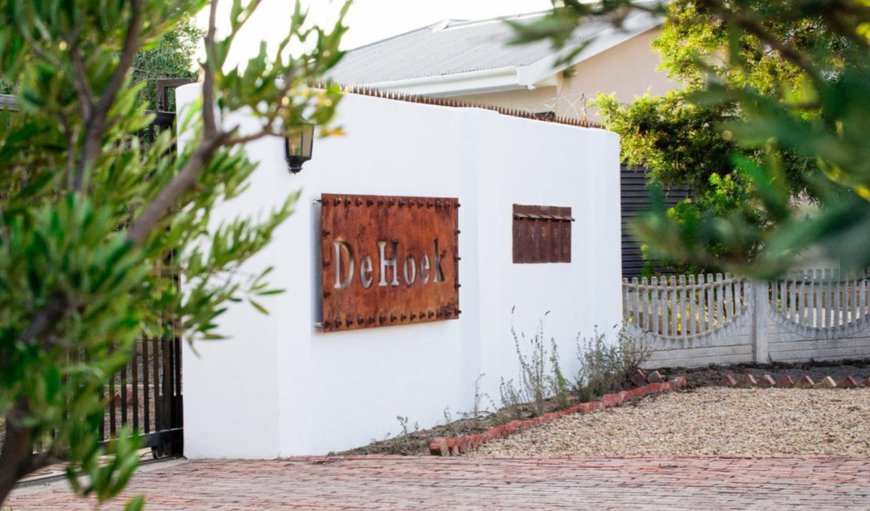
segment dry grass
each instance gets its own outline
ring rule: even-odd
[[[733,456],[812,455],[870,455],[870,388],[841,390],[751,389],[703,388],[693,392],[666,394],[621,407],[588,414],[577,414],[482,446],[473,456],[552,456],[575,455],[598,456],[710,455]]]

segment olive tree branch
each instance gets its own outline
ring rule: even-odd
[[[216,123],[214,113],[214,70],[216,54],[215,42],[216,26],[216,15],[218,0],[213,0],[210,5],[209,24],[204,43],[206,51],[206,60],[204,64],[203,99],[203,116],[204,136],[207,138],[214,137],[217,132]]]
[[[93,108],[90,116],[85,117],[85,126],[84,141],[79,158],[75,178],[73,185],[76,190],[81,190],[84,184],[85,174],[87,168],[92,165],[99,155],[100,143],[105,133],[107,116],[125,81],[140,45],[140,33],[142,26],[143,0],[130,0],[131,14],[119,59],[118,65],[114,71],[106,88],[100,95]],[[77,81],[82,81],[83,77],[77,77]]]

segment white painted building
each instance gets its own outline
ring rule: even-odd
[[[248,144],[245,150],[258,165],[246,194],[218,209],[212,221],[261,212],[282,202],[293,190],[303,190],[296,213],[277,230],[271,244],[247,264],[252,273],[273,264],[270,284],[288,291],[264,301],[271,314],[265,317],[246,304],[234,305],[217,320],[228,341],[202,342],[184,352],[185,453],[188,457],[270,458],[345,450],[400,432],[397,415],[424,429],[442,422],[445,408],[455,415],[473,409],[475,380],[483,373],[481,390],[497,402],[499,378],[517,378],[518,366],[510,325],[530,336],[546,313],[545,336],[557,339],[565,372],[576,371],[575,342],[578,333],[590,334],[596,325],[606,330],[621,321],[619,165],[618,136],[607,131],[513,117],[482,109],[441,107],[348,94],[337,113],[347,135],[315,141],[314,156],[295,177],[287,172],[282,140],[273,137]],[[456,197],[460,203],[459,270],[461,319],[422,324],[325,333],[318,327],[320,296],[320,206],[314,202],[323,193]],[[571,263],[517,264],[512,263],[512,204],[538,204],[572,207]],[[179,109],[187,108],[199,94],[198,84],[177,89]],[[238,114],[232,120],[250,126],[254,120]]]

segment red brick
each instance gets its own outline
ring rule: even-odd
[[[633,384],[639,387],[645,385],[647,381],[645,372],[641,369],[638,368],[630,374],[629,379]]]
[[[449,450],[447,446],[447,442],[445,438],[441,437],[438,437],[433,439],[430,443],[429,450],[431,455],[443,456],[449,454]]]
[[[660,383],[664,381],[664,379],[661,374],[657,371],[653,371],[647,375],[647,382],[652,383]]]
[[[863,380],[862,385],[866,387],[870,387],[870,376],[867,377],[867,378]]]
[[[735,387],[737,384],[737,382],[733,375],[729,374],[726,374],[722,379],[721,384],[722,386],[731,387]]]
[[[798,379],[798,381],[794,384],[795,388],[800,388],[805,389],[814,387],[815,383],[812,378],[808,375],[804,375]]]
[[[831,376],[826,376],[821,380],[814,385],[813,388],[818,388],[829,389],[836,388],[836,383]]]
[[[583,413],[587,413],[597,409],[596,404],[599,408],[601,403],[595,402],[587,402],[585,403],[577,404],[578,412]]]
[[[460,437],[460,439],[458,443],[460,453],[465,453],[469,451],[471,446],[470,437],[464,436],[466,437]]]
[[[757,386],[757,382],[753,375],[746,373],[741,376],[738,382],[737,386],[740,388],[753,388]]]
[[[855,388],[859,386],[859,382],[855,378],[851,376],[847,376],[838,384],[838,388]]]
[[[679,376],[671,381],[675,383],[675,386],[677,389],[682,388],[686,386],[688,382],[687,380],[687,376],[683,375]]]
[[[642,393],[641,393],[639,388],[635,388],[625,392],[625,400],[627,401],[636,399],[642,396]]]
[[[667,392],[671,390],[671,388],[668,382],[657,383],[651,384],[651,393],[662,393]]]
[[[595,401],[593,402],[587,403],[587,411],[593,411],[602,409],[603,407],[602,403],[599,401]]]
[[[622,403],[624,399],[624,395],[620,395],[620,393],[609,393],[602,396],[601,401],[602,406],[606,407],[610,407],[618,405]]]
[[[114,510],[135,494],[145,494],[149,509],[179,509],[205,511],[223,507],[235,509],[334,509],[423,510],[467,508],[507,509],[525,511],[560,507],[596,509],[631,509],[639,507],[639,495],[663,508],[706,509],[866,509],[866,496],[870,491],[870,458],[864,457],[688,458],[654,457],[622,458],[567,458],[556,461],[537,458],[485,459],[385,456],[335,456],[324,464],[321,457],[289,461],[284,459],[256,461],[224,460],[173,461],[158,469],[138,471],[118,501],[105,506]],[[17,511],[60,509],[72,511],[91,511],[97,506],[93,498],[80,498],[70,491],[65,480],[15,489],[5,505]]]
[[[795,383],[792,377],[787,374],[776,381],[776,388],[792,388]]]
[[[766,374],[758,379],[758,386],[764,388],[770,388],[776,386],[776,381],[770,374]]]

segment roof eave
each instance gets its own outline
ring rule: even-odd
[[[535,85],[559,72],[572,67],[581,62],[622,44],[630,39],[661,25],[663,20],[648,14],[642,13],[626,18],[621,27],[610,27],[601,33],[576,55],[570,56],[575,50],[575,46],[568,47],[518,69],[517,75],[518,85],[523,86]]]
[[[398,80],[356,84],[349,84],[409,94],[420,94],[432,96],[452,96],[466,94],[474,94],[516,89],[520,87],[518,80],[518,69],[514,66],[446,75],[430,76]]]
[[[646,14],[636,14],[625,19],[621,28],[609,27],[578,53],[569,59],[575,47],[565,48],[524,66],[512,66],[468,72],[377,82],[345,84],[345,85],[368,87],[407,94],[421,94],[436,97],[446,97],[497,92],[552,85],[552,79],[554,75],[585,60],[619,45],[640,34],[661,25],[662,19]]]

